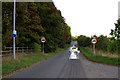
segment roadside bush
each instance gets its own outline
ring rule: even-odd
[[[120,40],[117,40],[117,53],[120,54]]]
[[[118,49],[120,45],[118,45],[118,41],[116,40],[111,40],[108,45],[108,46],[107,50],[112,53],[118,53],[119,51],[119,49]]]
[[[78,45],[84,47],[90,46],[91,44],[91,39],[88,37],[82,35],[78,37],[77,42],[78,40]]]
[[[97,43],[94,45],[96,45],[96,49],[99,50],[101,50],[105,52],[109,52],[113,54],[114,53],[118,53],[119,55],[120,51],[120,40],[114,39],[113,41],[112,39],[107,37],[107,36],[100,35],[98,38],[96,35]],[[78,40],[78,45],[81,47],[91,47],[92,48],[93,47],[91,41],[92,40],[88,37],[82,35],[78,37],[77,42]]]
[[[109,38],[108,40],[107,36],[100,35],[100,36],[95,39],[97,39],[96,48],[99,50],[107,51],[107,47],[109,42]]]
[[[44,43],[44,47],[45,53],[52,52],[56,51],[56,50],[58,47],[57,43],[55,43],[55,39],[53,38],[51,34],[48,34],[44,37],[46,37],[46,42]],[[42,46],[43,46],[43,45],[42,44]]]
[[[33,47],[35,52],[40,52],[41,50],[41,45],[37,43],[34,42],[32,46]]]

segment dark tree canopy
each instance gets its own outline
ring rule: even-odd
[[[52,2],[47,3],[39,2],[35,3],[33,2],[27,3],[29,2],[24,3],[20,2],[18,3],[17,1],[16,6],[16,29],[17,33],[16,42],[16,46],[28,47],[32,47],[34,46],[34,42],[36,44],[42,45],[41,44],[40,40],[42,36],[46,37],[45,50],[45,52],[50,52],[54,51],[59,47],[61,48],[65,46],[65,44],[67,44],[71,42],[71,29],[65,22],[64,17],[62,17],[60,9],[59,11]],[[4,2],[6,3],[1,3],[3,4],[2,6],[3,14],[2,12],[3,33],[3,49],[8,46],[12,46],[13,44],[12,45],[13,40],[12,40],[11,36],[13,29],[13,3],[12,3]]]

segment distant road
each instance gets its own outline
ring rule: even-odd
[[[11,78],[118,78],[118,67],[109,66],[96,63],[91,62],[87,60],[81,55],[79,57],[81,58],[78,60],[69,60],[69,49],[66,50],[60,54],[39,64],[37,64],[37,65],[30,68],[24,71],[18,73],[10,77]],[[77,44],[77,42],[73,42],[71,46]]]

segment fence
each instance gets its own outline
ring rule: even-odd
[[[16,53],[32,53],[33,52],[33,48],[31,47],[16,47],[15,49]],[[2,52],[2,56],[11,55],[13,52],[13,47],[6,47],[5,49],[7,50],[3,51]]]

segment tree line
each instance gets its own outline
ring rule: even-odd
[[[118,18],[117,23],[115,23],[115,29],[111,29],[110,35],[112,36],[110,37],[109,37],[102,35],[98,36],[94,35],[93,37],[89,37],[82,35],[78,36],[77,40],[79,45],[79,46],[84,47],[92,47],[91,39],[94,37],[96,37],[97,41],[96,45],[96,49],[106,51],[113,53],[115,53],[120,54],[120,18],[119,20]]]
[[[43,37],[43,35],[46,39],[45,46],[45,52],[52,52],[56,50],[58,48],[64,48],[66,44],[70,44],[71,40],[71,29],[65,22],[65,20],[63,16],[62,18],[61,11],[56,8],[53,2],[43,3],[45,2],[28,2],[24,3],[20,2],[17,2],[16,5],[16,29],[17,33],[16,42],[16,46],[25,47],[37,47],[39,48],[42,43],[40,41],[41,37]],[[3,2],[2,5],[2,40],[3,38],[2,43],[3,43],[2,46],[4,50],[6,48],[4,47],[13,46],[13,39],[11,36],[11,35],[13,32],[13,3],[11,2]]]

